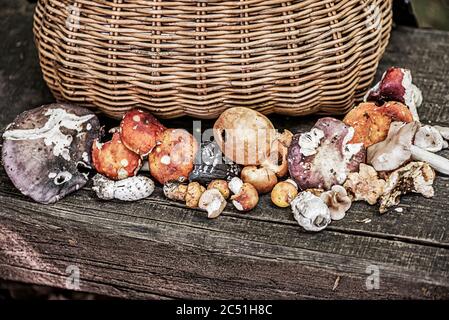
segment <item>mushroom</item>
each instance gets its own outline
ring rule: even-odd
[[[413,121],[413,117],[409,109],[401,103],[397,102],[388,102],[381,106],[378,106],[374,103],[370,102],[368,103],[362,103],[350,111],[346,116],[343,121],[346,125],[353,127],[355,131],[353,139],[349,142],[354,143],[364,143],[365,148],[382,141],[386,139],[391,123],[397,121],[408,123]]]
[[[193,169],[195,156],[198,150],[198,144],[195,138],[188,132],[182,129],[166,129],[161,136],[161,144],[156,146],[152,151],[149,156],[150,173],[159,183],[164,184],[171,181],[175,181],[182,182],[186,181]]]
[[[35,201],[45,204],[54,203],[71,193],[81,188],[87,183],[91,169],[91,151],[93,142],[100,135],[100,124],[96,115],[87,109],[67,104],[56,103],[39,107],[22,113],[16,117],[13,123],[9,124],[3,135],[2,162],[9,177],[16,188],[23,194],[30,197]]]
[[[342,122],[336,119],[330,118],[321,118],[310,132],[295,135],[289,149],[288,164],[291,176],[302,190],[313,188],[329,190],[334,185],[340,185],[344,183],[349,173],[357,171],[360,165],[365,159],[365,149],[362,143],[354,144],[348,142],[353,139],[354,129],[346,125]]]
[[[259,199],[258,193],[254,186],[248,183],[245,183],[240,179],[236,177],[229,182],[229,189],[235,194],[231,198],[232,202],[234,206],[237,210],[245,212],[249,211],[253,209],[257,206]]]
[[[225,199],[218,189],[209,189],[204,192],[201,196],[199,200],[199,208],[208,211],[208,218],[213,219],[218,217],[222,213],[225,208],[227,203]]]
[[[287,179],[286,181],[279,182],[273,189],[271,193],[271,199],[273,203],[277,206],[281,208],[286,208],[290,206],[291,201],[297,197],[298,193],[298,187],[296,183],[291,179]]]
[[[241,166],[234,163],[230,160],[224,157],[218,145],[214,142],[203,142],[201,146],[201,152],[198,152],[197,154],[193,171],[189,174],[189,181],[196,181],[207,186],[212,180],[224,180],[228,181],[235,177],[240,176],[241,170]]]
[[[419,121],[419,117],[417,109],[422,103],[423,100],[421,91],[412,83],[412,76],[410,70],[402,68],[390,67],[384,74],[380,82],[368,92],[365,98],[365,101],[373,101],[381,104],[386,101],[396,101],[405,104],[410,110],[413,116],[413,121]]]
[[[163,185],[163,192],[166,198],[176,201],[185,202],[187,191],[187,185],[176,182],[169,182]]]
[[[115,199],[123,201],[135,201],[149,197],[153,192],[155,187],[154,183],[150,178],[143,176],[136,176],[117,181],[111,180],[99,174],[97,174],[93,179],[93,187],[92,189],[100,199],[107,200]]]
[[[360,167],[359,172],[350,173],[344,185],[349,194],[352,198],[353,201],[366,201],[371,205],[375,205],[383,193],[385,185],[385,180],[379,178],[377,173],[375,169],[371,166],[365,164],[361,164]]]
[[[230,189],[229,189],[227,181],[223,180],[213,180],[208,186],[207,188],[208,190],[213,189],[215,189],[219,191],[222,195],[225,200],[227,200],[230,196]]]
[[[127,148],[121,141],[119,133],[114,133],[111,140],[101,144],[97,139],[92,147],[92,158],[94,167],[98,173],[102,174],[110,179],[117,180],[125,179],[136,175],[142,164],[142,160],[140,156]]]
[[[197,182],[192,182],[188,184],[185,198],[186,206],[192,208],[197,208],[198,206],[201,195],[207,190]]]
[[[261,163],[262,167],[270,170],[275,173],[278,178],[284,177],[288,172],[288,149],[291,144],[293,138],[293,134],[288,130],[284,130],[284,133],[278,133],[276,139],[272,143],[268,156]]]
[[[322,193],[320,197],[324,202],[328,206],[330,214],[332,220],[340,220],[344,218],[347,212],[350,208],[352,204],[351,198],[349,197],[345,188],[339,185],[335,185],[330,189],[332,190]]]
[[[430,152],[438,152],[447,147],[447,143],[444,139],[440,132],[437,128],[427,125],[425,125],[418,129],[417,133],[416,133],[414,141],[414,145],[420,148]]]
[[[387,139],[368,148],[367,162],[373,166],[376,171],[392,171],[397,169],[412,159],[414,160],[427,162],[436,170],[441,173],[448,175],[449,173],[449,160],[421,148],[413,144],[416,133],[420,127],[419,122],[413,122],[408,124],[404,124],[399,122],[394,122],[391,126]]]
[[[434,127],[435,129],[439,131],[439,132],[445,140],[449,140],[449,127],[435,126]]]
[[[264,194],[270,192],[278,182],[277,177],[275,173],[269,169],[263,167],[259,168],[255,166],[248,166],[243,168],[241,175],[242,182],[249,183],[255,187],[259,194]]]
[[[407,165],[393,172],[387,179],[383,194],[380,201],[380,213],[386,213],[390,207],[398,205],[400,202],[400,196],[412,192],[422,194],[425,198],[430,198],[434,196],[434,190],[433,185],[435,177],[435,172],[427,163],[421,162],[412,162]]]
[[[154,116],[149,113],[139,109],[134,109],[127,112],[122,119],[120,126],[120,133],[123,144],[132,151],[142,156],[146,155],[159,143],[161,135],[165,128]]]
[[[238,164],[246,166],[253,165],[259,165],[262,160],[266,159],[270,151],[271,144],[276,137],[276,132],[273,125],[268,118],[258,112],[251,109],[240,107],[236,107],[225,110],[217,120],[214,125],[213,131],[215,140],[226,157]]]
[[[331,217],[329,209],[322,199],[316,196],[309,192],[305,191],[299,194],[291,203],[291,205],[295,220],[297,221],[299,225],[307,231],[317,232],[321,231],[327,227],[331,221]]]

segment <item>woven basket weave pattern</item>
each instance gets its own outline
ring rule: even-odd
[[[99,109],[109,115],[116,117],[137,106],[147,109],[159,117],[170,118],[186,115],[202,118],[214,118],[227,108],[235,106],[247,106],[267,114],[303,115],[312,113],[339,114],[346,112],[355,102],[361,98],[372,81],[380,59],[388,42],[392,21],[392,0],[291,0],[206,0],[154,1],[138,0],[39,0],[35,13],[34,32],[44,77],[56,98]]]

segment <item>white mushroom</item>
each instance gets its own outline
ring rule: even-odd
[[[220,191],[216,189],[209,189],[204,192],[201,196],[199,202],[199,208],[208,211],[208,218],[213,219],[218,217],[222,213],[226,206],[226,201]]]
[[[292,210],[295,218],[299,225],[308,231],[318,232],[326,228],[331,221],[331,217],[329,209],[322,199],[316,196],[309,192],[306,191],[299,194],[291,203]]]
[[[380,212],[385,213],[390,207],[398,205],[400,202],[400,196],[410,192],[422,194],[425,198],[430,198],[434,196],[434,190],[433,185],[435,177],[435,173],[427,163],[421,162],[412,162],[407,165],[393,172],[388,178],[384,189],[384,193],[381,198],[380,205]]]
[[[413,122],[408,124],[404,124],[400,122],[394,122],[391,125],[387,139],[368,148],[367,157],[367,162],[373,166],[378,171],[392,171],[397,169],[403,165],[408,161],[412,159],[414,160],[427,162],[437,171],[444,174],[449,175],[449,160],[445,158],[423,149],[413,144],[414,137],[421,125],[417,122]]]
[[[135,201],[149,197],[153,192],[155,187],[154,183],[150,178],[143,176],[136,176],[117,181],[111,180],[101,175],[97,174],[93,179],[93,189],[99,198],[105,200],[110,200],[115,199],[123,201]]]
[[[345,188],[339,185],[335,185],[330,189],[332,190],[322,193],[320,197],[324,202],[328,206],[332,221],[333,220],[340,220],[344,218],[347,212],[350,208],[352,204],[351,198],[349,197]]]
[[[449,127],[435,126],[433,127],[437,130],[438,130],[444,139],[449,140]]]
[[[385,185],[385,180],[379,178],[378,174],[374,168],[370,166],[365,164],[360,164],[359,172],[351,173],[349,174],[344,186],[349,193],[353,197],[353,201],[366,201],[371,205],[375,205],[382,194],[383,194]]]
[[[442,150],[446,146],[446,142],[443,138],[440,132],[434,127],[426,125],[419,128],[415,136],[414,145],[420,148],[430,152],[438,152]]]

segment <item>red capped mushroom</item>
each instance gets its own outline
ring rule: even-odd
[[[134,109],[127,112],[122,119],[120,126],[120,133],[123,144],[132,151],[142,156],[147,155],[158,143],[161,135],[166,128],[152,115],[149,113],[139,109]]]
[[[335,185],[340,185],[344,183],[349,173],[359,170],[359,166],[365,159],[366,151],[362,143],[354,144],[350,142],[354,135],[354,129],[346,125],[342,121],[332,118],[322,118],[316,124],[310,132],[295,135],[289,150],[288,164],[290,174],[301,190],[312,189],[323,189],[328,190]]]
[[[194,167],[195,156],[198,150],[198,144],[195,138],[188,132],[182,129],[166,129],[161,136],[161,143],[155,147],[149,156],[149,165],[151,174],[159,183],[163,184],[174,181],[183,182],[187,180]]]
[[[136,175],[141,166],[142,161],[140,156],[127,148],[121,141],[119,133],[114,133],[112,139],[105,143],[101,143],[97,140],[92,147],[92,158],[94,167],[97,172],[113,180],[122,180]]]

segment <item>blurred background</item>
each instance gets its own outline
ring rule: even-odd
[[[429,28],[449,31],[449,0],[394,0],[394,19],[397,24],[423,28]]]

